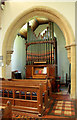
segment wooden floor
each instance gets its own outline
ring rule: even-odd
[[[66,119],[71,120],[77,120],[77,100],[72,99],[70,98],[70,94],[68,92],[66,87],[62,86],[60,89],[60,91],[55,93],[52,93],[51,97],[51,101],[49,106],[46,110],[43,116],[39,117],[35,114],[23,113],[15,111],[13,111],[13,118],[19,118],[17,119],[22,118],[33,118],[34,119],[35,117],[35,120],[40,119],[44,119],[45,117],[45,120],[48,119],[56,119],[57,117],[57,120],[68,120]],[[58,107],[58,109],[56,109],[55,110],[56,106]],[[57,105],[59,105],[61,106],[57,106]],[[71,112],[70,110],[71,108]]]

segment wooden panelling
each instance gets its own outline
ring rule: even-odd
[[[27,65],[26,68],[26,78],[32,78],[32,65]]]
[[[54,65],[50,65],[48,66],[49,68],[49,78],[55,78],[55,63]]]
[[[50,78],[54,78],[55,80],[55,75],[56,75],[55,71],[56,67],[55,69],[55,64],[52,64],[48,65],[26,65],[26,78],[33,78],[37,79],[35,78],[40,79],[45,79],[46,77]],[[38,74],[40,73],[36,74],[34,72],[35,68],[39,69],[38,70],[43,68],[46,67],[47,67],[47,74]]]
[[[18,106],[30,107],[37,108],[37,101],[29,100],[24,100],[16,99],[15,101],[15,105]]]

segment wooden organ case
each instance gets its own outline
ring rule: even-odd
[[[36,37],[36,36],[29,25],[29,22],[27,25],[27,32],[28,30],[27,34],[26,47],[26,78],[37,79],[45,79],[47,77],[49,79],[55,79],[55,78],[57,75],[57,40],[54,36],[54,24],[53,22],[49,22],[49,27],[47,27],[47,31],[45,31],[45,32],[42,37],[39,33],[38,37]]]

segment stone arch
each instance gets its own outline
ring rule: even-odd
[[[4,58],[3,63],[4,61],[4,66],[2,72],[3,73],[3,77],[6,77],[6,64],[9,65],[11,61],[11,55],[13,51],[13,43],[16,35],[21,27],[29,20],[34,16],[40,16],[48,18],[49,20],[55,22],[60,28],[64,35],[66,42],[66,47],[68,55],[68,58],[71,64],[72,61],[71,60],[73,59],[71,55],[71,49],[72,51],[71,47],[73,46],[74,48],[75,44],[74,35],[72,29],[70,25],[64,16],[62,15],[54,9],[46,7],[47,6],[39,6],[41,7],[35,6],[37,7],[33,7],[25,11],[16,18],[9,27],[6,32],[3,43],[2,49],[2,53]],[[74,63],[75,65],[75,61],[74,59]],[[76,86],[72,87],[72,90],[74,87]],[[74,76],[75,78],[75,75]],[[74,90],[75,92],[75,89]]]

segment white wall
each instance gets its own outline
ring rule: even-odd
[[[34,31],[37,37],[38,37],[39,33],[40,33],[44,30],[50,25],[46,24],[42,24],[44,25],[39,25],[37,29]]]
[[[13,71],[17,70],[21,72],[22,76],[23,79],[25,76],[25,71],[26,59],[26,55],[25,44],[25,40],[23,39],[19,36],[20,37],[16,36],[16,38],[14,42],[14,49],[13,47],[14,52],[13,52],[11,60],[13,61],[11,61],[12,65],[12,69],[11,67],[12,71]]]
[[[69,76],[69,62],[67,56],[67,52],[65,48],[66,43],[65,40],[64,36],[62,32],[59,27],[55,24],[54,29],[57,39],[57,56],[58,70],[58,76],[61,76],[61,80],[62,82],[66,82],[66,74],[67,72]]]

